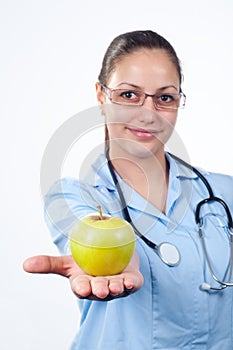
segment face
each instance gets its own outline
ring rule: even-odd
[[[152,97],[147,97],[144,102],[143,106],[130,106],[118,105],[111,102],[107,94],[97,84],[97,96],[99,103],[103,105],[103,114],[105,115],[110,141],[110,151],[113,147],[122,153],[144,158],[151,155],[155,155],[159,152],[164,152],[164,145],[171,135],[175,125],[177,116],[177,110],[172,110],[158,109],[155,105]],[[150,95],[160,93],[166,94],[173,93],[179,93],[180,89],[179,76],[175,66],[165,51],[156,49],[150,50],[143,49],[124,57],[118,62],[107,83],[107,87],[113,89],[139,90]]]

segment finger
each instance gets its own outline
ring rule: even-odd
[[[92,278],[91,283],[92,294],[93,294],[97,297],[101,299],[107,297],[109,293],[108,280],[107,278],[103,277],[94,277],[96,278]]]
[[[78,276],[70,280],[72,291],[79,297],[85,297],[89,296],[92,292],[90,281],[88,277],[83,275],[84,276]]]
[[[124,292],[124,283],[123,278],[115,277],[114,278],[110,278],[109,285],[109,292],[113,295],[119,295]]]
[[[61,275],[67,277],[68,271],[68,270],[73,263],[73,258],[70,256],[51,256],[39,255],[41,256],[37,256],[31,257],[25,260],[23,264],[23,267],[26,272],[33,273],[53,273]]]
[[[144,282],[144,280],[142,275],[139,271],[136,275],[135,272],[133,275],[132,273],[126,274],[124,276],[124,285],[127,290],[131,290],[132,292],[140,289],[142,286]]]
[[[138,284],[134,276],[134,278],[132,277],[127,277],[125,278],[124,279],[124,284],[125,288],[129,290],[133,289],[137,289],[137,286]]]

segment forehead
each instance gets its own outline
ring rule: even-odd
[[[115,83],[118,83],[122,80],[129,80],[133,82],[142,82],[149,80],[172,80],[173,83],[179,81],[179,75],[176,66],[166,51],[162,49],[141,49],[132,53],[124,55],[117,61],[111,74],[108,80]]]

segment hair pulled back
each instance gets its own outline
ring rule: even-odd
[[[104,56],[100,73],[98,78],[101,85],[107,85],[108,80],[111,74],[114,70],[117,64],[123,57],[127,55],[135,52],[141,49],[161,49],[165,51],[168,55],[171,60],[174,64],[177,70],[179,76],[180,84],[182,80],[182,75],[180,62],[174,49],[170,43],[163,37],[155,32],[148,30],[139,30],[125,33],[118,36],[111,42]]]

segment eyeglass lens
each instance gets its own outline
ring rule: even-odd
[[[151,95],[143,93],[143,92],[133,90],[117,89],[111,90],[109,89],[111,93],[110,98],[111,96],[111,101],[119,104],[132,105],[142,105],[144,102],[147,96],[152,96],[157,107],[165,108],[170,109],[177,109],[180,107],[184,106],[183,94],[177,94],[167,93]]]

